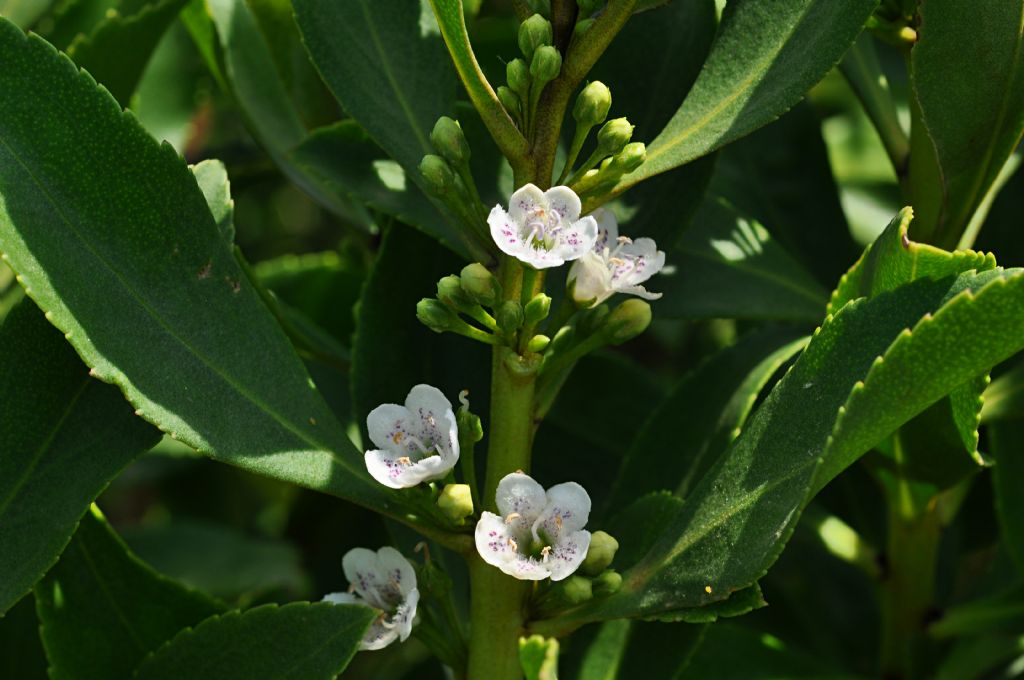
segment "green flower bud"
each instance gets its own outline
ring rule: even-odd
[[[549,45],[545,45],[538,48],[534,54],[530,68],[530,74],[540,87],[558,77],[562,64],[562,58],[557,49]]]
[[[591,169],[586,172],[572,187],[575,192],[579,195],[583,194],[597,186],[600,174],[598,169]]]
[[[589,30],[595,24],[595,19],[591,18],[586,18],[576,23],[573,33],[573,40],[576,41],[581,40]]]
[[[526,324],[534,325],[547,318],[550,310],[552,299],[545,294],[541,293],[531,299],[524,308],[524,318]]]
[[[597,137],[599,148],[607,155],[614,155],[622,151],[631,138],[634,127],[626,118],[617,118],[605,123],[599,131]]]
[[[499,327],[503,332],[510,334],[518,330],[522,325],[524,321],[524,314],[522,306],[516,301],[510,300],[502,303],[496,311],[496,320]]]
[[[577,325],[577,329],[582,337],[589,336],[603,327],[610,313],[609,308],[607,304],[602,304],[588,309],[581,313]]]
[[[573,605],[580,604],[593,598],[593,593],[591,580],[579,575],[572,575],[561,582],[560,587],[561,594],[566,602]]]
[[[608,316],[605,326],[605,331],[608,342],[613,345],[619,345],[643,333],[650,324],[652,316],[650,305],[645,301],[637,299],[629,299],[617,306]]]
[[[608,87],[599,81],[595,81],[588,84],[577,97],[573,111],[573,116],[579,126],[589,128],[604,122],[610,109],[611,103],[611,93]]]
[[[514,117],[520,115],[520,101],[518,96],[513,90],[506,86],[502,85],[497,87],[497,96],[502,105],[509,114]]]
[[[586,575],[595,577],[605,571],[612,562],[619,545],[616,539],[604,531],[597,531],[592,533],[590,546],[586,556],[580,568],[580,572]]]
[[[481,305],[492,308],[498,305],[502,292],[501,286],[497,278],[483,265],[479,263],[473,263],[463,268],[461,272],[461,283],[463,289],[470,299]]]
[[[531,60],[539,47],[552,45],[552,23],[539,14],[534,14],[521,24],[518,31],[518,44],[521,51],[527,60]]]
[[[454,174],[451,168],[445,160],[439,156],[431,154],[423,157],[418,169],[425,180],[429,191],[436,197],[443,197],[451,191],[454,183]]]
[[[433,331],[437,333],[441,333],[452,329],[456,324],[458,320],[454,312],[448,307],[436,299],[430,298],[424,298],[417,304],[416,311],[417,318],[426,326]]]
[[[444,277],[437,282],[437,299],[446,305],[456,310],[463,310],[473,306],[472,301],[463,289],[461,281],[458,276],[450,275]]]
[[[442,116],[437,121],[430,134],[430,140],[438,154],[455,166],[461,166],[469,162],[470,156],[470,148],[459,123],[446,116]]]
[[[527,345],[527,350],[531,352],[538,353],[543,352],[551,342],[550,338],[545,335],[539,334],[531,338]]]
[[[607,570],[593,580],[592,587],[595,594],[599,596],[605,596],[613,594],[620,589],[622,582],[622,576],[617,572],[613,570]]]
[[[443,513],[456,524],[460,524],[474,512],[470,488],[468,484],[449,484],[444,487],[437,500],[437,504]]]
[[[521,101],[527,100],[531,82],[530,69],[526,62],[522,59],[517,58],[509,61],[506,67],[506,77],[509,88],[518,95]]]
[[[613,157],[609,170],[620,176],[631,172],[637,169],[644,161],[646,157],[646,148],[644,143],[638,142],[626,144],[620,153]]]

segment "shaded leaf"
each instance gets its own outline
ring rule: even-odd
[[[190,590],[154,571],[134,557],[95,508],[83,518],[72,541],[58,563],[36,587],[35,592],[43,639],[51,669],[50,678],[101,679],[128,677],[140,661],[186,626],[193,625],[221,611],[221,607],[199,592]]]
[[[159,441],[159,432],[136,416],[118,389],[92,379],[76,354],[30,300],[24,300],[13,309],[0,328],[0,409],[0,440],[4,441],[0,462],[0,588],[0,613],[8,609],[56,562],[89,505],[129,462]]]
[[[36,614],[34,596],[26,595],[0,619],[0,676],[7,678],[15,678],[19,680],[43,680],[47,678],[47,661],[40,637],[38,620]]]
[[[26,287],[101,380],[117,383],[145,419],[210,457],[266,475],[383,508],[389,497],[370,478],[344,430],[321,399],[287,339],[240,270],[191,173],[169,146],[158,147],[132,118],[124,116],[114,101],[42,40],[25,37],[9,23],[0,23],[0,56],[13,67],[0,73],[0,247]]]
[[[1024,431],[1020,420],[990,425],[989,430],[990,442],[996,461],[993,471],[993,482],[996,500],[996,513],[1003,545],[1010,555],[1020,574],[1024,576],[1024,500],[1020,488],[1021,481],[1024,477],[1024,451],[1021,446],[1021,436]]]
[[[220,679],[230,677],[271,680],[290,675],[312,680],[333,678],[344,670],[355,653],[365,631],[378,613],[370,607],[297,602],[283,606],[267,605],[243,612],[233,612],[208,618],[193,629],[185,630],[147,659],[138,669],[135,676],[141,680],[164,678]]]

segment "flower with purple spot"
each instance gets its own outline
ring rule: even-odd
[[[597,235],[597,222],[591,217],[579,218],[582,205],[576,193],[566,186],[557,186],[543,192],[533,184],[526,184],[512,195],[507,213],[499,204],[493,208],[488,218],[492,238],[502,251],[537,269],[559,266],[565,262],[577,259],[593,249]]]
[[[458,426],[451,402],[436,388],[424,383],[411,388],[404,405],[384,404],[374,409],[367,417],[367,426],[370,439],[379,448],[365,452],[364,458],[368,471],[377,481],[391,488],[409,488],[422,482],[444,478],[459,460]]]
[[[360,650],[380,650],[398,639],[404,642],[411,633],[419,599],[416,576],[412,566],[398,551],[390,547],[384,547],[375,552],[364,548],[351,549],[343,558],[343,571],[350,584],[349,591],[332,593],[325,596],[322,600],[336,604],[352,604],[372,607],[381,611],[381,615],[373,622],[360,643]]]
[[[565,579],[576,571],[586,556],[591,540],[591,533],[584,530],[591,507],[590,497],[580,485],[574,482],[561,483],[546,490],[525,473],[517,472],[505,476],[497,485],[496,502],[500,515],[484,511],[475,529],[476,548],[484,561],[520,580],[541,580],[549,577],[554,581]]]
[[[591,213],[598,226],[598,235],[595,247],[573,263],[568,276],[568,284],[577,303],[592,306],[599,304],[616,293],[630,294],[649,300],[661,298],[661,294],[648,292],[641,284],[663,269],[665,264],[665,253],[657,249],[655,241],[649,238],[630,239],[619,235],[617,221],[609,210],[600,208]]]

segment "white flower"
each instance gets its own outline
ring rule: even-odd
[[[556,485],[547,490],[526,474],[516,472],[505,476],[497,486],[496,501],[501,516],[484,511],[475,529],[476,547],[483,560],[509,575],[522,580],[539,580],[549,577],[554,581],[562,580],[574,573],[586,556],[591,540],[591,533],[584,530],[591,507],[589,495],[578,483],[569,482]]]
[[[632,294],[649,300],[661,298],[661,293],[650,293],[640,284],[664,268],[665,253],[658,250],[655,241],[649,238],[639,238],[634,241],[624,236],[619,236],[617,221],[610,211],[600,208],[591,213],[598,225],[598,236],[595,248],[573,263],[568,276],[569,284],[575,281],[574,298],[579,303],[599,304],[616,293]]]
[[[377,481],[391,488],[403,488],[415,486],[421,482],[443,478],[454,466],[460,456],[457,421],[450,402],[438,389],[421,383],[411,389],[403,406],[395,404],[384,404],[374,409],[367,417],[367,426],[370,439],[380,449],[367,451],[364,457],[368,471]]]
[[[364,650],[375,650],[384,648],[397,638],[404,642],[411,633],[419,599],[416,576],[412,566],[398,551],[390,547],[384,547],[376,552],[363,548],[351,549],[343,558],[343,571],[350,584],[349,592],[330,593],[324,597],[323,601],[339,604],[358,604],[381,610],[383,614],[371,624],[359,646]]]
[[[593,249],[597,234],[597,222],[590,216],[580,219],[581,202],[578,196],[566,186],[557,186],[543,192],[533,184],[526,184],[511,196],[508,213],[499,204],[493,208],[488,218],[492,238],[502,251],[538,269],[553,267],[578,258]]]

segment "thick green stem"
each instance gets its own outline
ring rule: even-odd
[[[469,562],[469,570],[471,590],[471,625],[468,676],[469,680],[518,680],[523,677],[518,656],[518,640],[523,633],[524,617],[524,604],[528,583],[516,580],[483,561],[479,556],[473,555]]]

